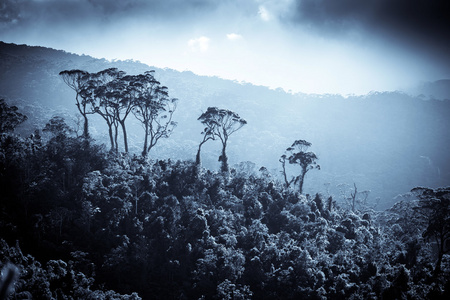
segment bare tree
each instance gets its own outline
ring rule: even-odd
[[[345,199],[353,212],[355,212],[358,206],[361,208],[367,207],[367,199],[371,191],[367,190],[365,190],[360,192],[359,193],[357,187],[355,182],[353,191],[350,192],[350,196],[349,197],[345,197]]]

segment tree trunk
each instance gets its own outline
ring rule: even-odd
[[[113,151],[115,147],[114,146],[114,139],[112,129],[112,125],[108,124],[109,128],[109,134],[111,146],[111,151]]]
[[[145,126],[145,130],[144,145],[142,153],[142,155],[144,158],[147,157],[147,152],[148,154],[147,150],[148,138],[148,128],[149,127]]]
[[[356,208],[356,201],[357,191],[357,187],[355,183],[354,184],[354,193],[351,193],[352,201],[351,206],[352,204],[352,211],[355,212]]]
[[[121,121],[120,123],[122,128],[123,133],[124,143],[125,152],[128,153],[128,149],[127,136],[126,130],[125,121]]]
[[[436,277],[441,271],[441,267],[442,257],[443,257],[442,253],[438,253],[438,259],[435,266],[434,273],[433,275]]]
[[[201,164],[201,155],[200,157],[201,150],[201,146],[202,146],[204,142],[201,142],[198,148],[197,154],[196,155],[196,159],[194,169],[194,175],[198,176],[200,174]]]
[[[119,152],[118,145],[118,128],[116,124],[115,127],[114,137],[115,145],[115,152],[117,153]]]
[[[89,138],[88,125],[88,119],[86,114],[83,114],[84,121],[83,134],[84,138]]]
[[[198,148],[198,150],[196,156],[196,160],[195,162],[196,166],[200,166],[201,164],[201,158],[200,154],[201,152],[201,148],[202,144],[200,144]]]
[[[79,95],[77,91],[76,100],[76,105],[80,113],[83,117],[84,118],[83,131],[83,137],[87,139],[88,137],[89,139],[88,124],[88,120],[86,110],[86,104],[81,104],[78,97]]]
[[[302,194],[303,194],[303,188],[304,180],[306,173],[307,172],[303,170],[301,176],[300,175],[299,188],[299,193]]]
[[[288,181],[286,171],[285,164],[285,160],[283,157],[282,160],[279,161],[282,163],[282,172],[284,179],[286,187],[286,188],[290,188],[289,187],[292,181],[290,182]]]
[[[441,271],[441,266],[442,260],[444,253],[444,246],[445,240],[444,240],[441,235],[440,242],[438,240],[438,259],[435,266],[434,272],[433,276],[434,275],[435,277],[438,276]]]
[[[228,159],[226,155],[226,141],[223,143],[222,154],[219,159],[222,163],[221,170],[222,172],[227,173],[229,172]]]

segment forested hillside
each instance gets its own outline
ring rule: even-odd
[[[76,116],[75,92],[66,85],[58,74],[64,70],[79,69],[95,73],[113,66],[131,75],[141,74],[150,70],[155,70],[154,77],[168,88],[169,96],[180,99],[173,117],[178,125],[170,139],[162,139],[149,155],[153,158],[194,160],[198,145],[201,140],[202,124],[196,120],[208,107],[222,107],[239,113],[249,123],[228,144],[231,165],[244,161],[254,162],[257,170],[262,165],[278,176],[281,169],[279,158],[294,140],[303,139],[312,143],[312,149],[320,159],[321,171],[309,174],[309,183],[305,188],[308,193],[321,192],[336,196],[349,191],[355,182],[360,190],[371,190],[369,200],[380,209],[388,208],[394,203],[393,198],[408,191],[415,186],[422,185],[434,187],[445,186],[450,180],[450,158],[447,150],[450,145],[449,127],[450,101],[432,99],[432,94],[445,95],[444,81],[416,90],[417,97],[398,92],[376,92],[363,96],[357,96],[290,94],[283,91],[229,81],[213,77],[198,76],[191,73],[151,67],[138,62],[128,61],[109,61],[71,54],[46,48],[0,43],[0,95],[11,103],[17,105],[30,118],[18,131],[24,135],[30,134],[35,128],[42,128],[49,119],[56,115],[64,117],[67,123],[81,132],[81,128]],[[143,143],[143,131],[139,123],[131,118],[127,121],[131,153],[140,153]],[[220,144],[216,143],[205,143],[203,151],[203,165],[212,170],[219,169]],[[92,136],[100,142],[108,143],[107,127],[102,119],[92,115],[91,128]],[[433,94],[433,85],[438,87]]]
[[[446,150],[450,144],[448,113],[450,109],[449,101],[425,100],[421,97],[416,98],[400,93],[377,93],[356,97],[344,97],[337,95],[312,95],[300,94],[292,95],[280,90],[274,91],[266,88],[233,82],[211,77],[201,77],[188,72],[156,69],[137,62],[111,62],[44,48],[2,44],[0,93],[13,103],[19,105],[30,118],[28,123],[41,128],[53,115],[63,115],[72,126],[76,120],[75,93],[67,87],[58,75],[62,70],[79,69],[94,73],[113,66],[129,74],[140,74],[154,69],[156,79],[169,88],[170,96],[180,99],[174,120],[179,124],[171,139],[162,140],[159,146],[153,149],[152,158],[194,159],[202,127],[196,120],[206,108],[212,106],[223,107],[237,112],[247,120],[251,126],[247,126],[229,145],[231,165],[247,160],[254,162],[258,168],[264,166],[278,174],[280,169],[279,158],[292,141],[301,138],[312,142],[314,150],[320,157],[322,168],[321,173],[311,174],[310,185],[304,188],[309,192],[320,191],[336,195],[342,193],[343,186],[356,184],[363,190],[371,190],[369,199],[381,209],[391,207],[393,198],[417,185],[424,185],[436,187],[445,185],[450,179],[450,159]],[[212,170],[218,168],[219,145],[209,142],[204,148],[204,165]],[[132,152],[139,153],[142,143],[142,128],[137,122],[129,122],[130,148]],[[91,124],[94,138],[107,143],[106,130],[102,120],[93,119]]]
[[[296,185],[289,189],[264,168],[252,173],[248,164],[226,172],[214,172],[199,168],[192,161],[158,160],[149,161],[139,156],[116,153],[82,136],[76,137],[72,129],[60,118],[53,118],[44,128],[45,138],[37,133],[25,138],[13,134],[14,127],[27,119],[17,108],[1,101],[2,118],[0,160],[1,221],[0,226],[0,267],[16,281],[12,295],[17,299],[50,299],[232,299],[447,299],[450,294],[450,260],[448,255],[450,235],[450,188],[416,188],[390,209],[377,213],[363,202],[364,193],[352,192],[349,204],[340,206],[333,198],[317,194],[309,196],[300,194]],[[293,156],[303,153],[292,150]]]
[[[39,47],[20,46],[0,43],[0,266],[5,274],[0,281],[0,299],[267,299],[448,299],[450,295],[450,166],[449,153],[450,101],[411,96],[400,92],[375,92],[365,96],[315,95],[297,94],[183,72],[153,68],[137,62],[111,62]]]

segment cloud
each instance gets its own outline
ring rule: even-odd
[[[15,4],[13,0],[2,0],[2,2],[0,2],[0,23],[12,23],[17,22],[17,20],[19,16],[19,7]]]
[[[450,49],[450,41],[448,37],[450,32],[450,19],[448,15],[450,4],[445,0],[362,0],[296,0],[291,15],[285,19],[316,31],[328,37],[333,36],[338,38],[347,35],[358,33],[360,37],[385,37],[391,42],[400,42],[414,47],[423,48],[441,53],[448,53]]]
[[[259,9],[258,13],[261,19],[266,22],[272,20],[273,16],[272,15],[265,6],[261,5],[260,7],[259,5]]]
[[[125,19],[132,19],[146,20],[150,19],[170,21],[188,19],[195,20],[199,15],[214,11],[220,3],[218,4],[213,1],[203,0],[123,0],[119,1],[103,0],[1,0],[0,7],[0,23],[4,25],[12,20],[18,20],[19,25],[28,26],[38,20],[50,24],[57,22],[61,25],[72,25],[76,22],[92,23],[96,24],[100,22],[106,24],[119,22]]]
[[[235,33],[231,33],[226,35],[228,40],[232,41],[236,41],[244,39],[243,38],[243,36]]]
[[[107,15],[136,15],[153,16],[151,17],[159,16],[165,18],[181,17],[185,16],[187,17],[214,10],[219,4],[213,1],[203,0],[163,0],[165,1],[157,0],[123,0],[119,1],[103,0],[82,0],[91,3],[93,7]]]
[[[188,41],[188,45],[191,51],[196,52],[204,52],[208,51],[210,44],[210,40],[208,37],[202,36],[201,37],[193,39],[191,39]]]
[[[258,14],[261,19],[266,22],[285,17],[285,16],[289,14],[293,7],[295,0],[254,0],[259,3],[260,3],[258,7]]]

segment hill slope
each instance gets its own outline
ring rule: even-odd
[[[312,143],[312,150],[318,154],[321,171],[310,171],[304,187],[307,193],[319,191],[332,194],[337,200],[342,192],[349,192],[349,185],[357,184],[359,190],[372,190],[368,200],[374,202],[377,197],[382,198],[378,208],[385,208],[391,205],[393,197],[418,185],[443,186],[450,184],[450,158],[447,150],[450,145],[450,138],[448,134],[450,106],[450,101],[426,100],[401,93],[374,93],[361,97],[343,97],[339,95],[324,95],[288,94],[281,90],[271,90],[265,87],[239,83],[214,77],[198,76],[190,72],[179,72],[168,69],[159,69],[134,61],[110,61],[72,54],[47,48],[0,43],[0,97],[17,106],[30,118],[20,132],[27,134],[36,127],[42,128],[52,115],[63,115],[74,127],[76,118],[75,93],[57,76],[60,71],[68,69],[81,69],[94,72],[114,66],[132,75],[154,69],[155,77],[169,88],[170,96],[181,99],[174,117],[179,124],[171,138],[160,142],[150,154],[153,158],[193,159],[201,136],[202,126],[196,119],[209,105],[234,110],[249,123],[230,138],[229,155],[231,164],[247,161],[255,162],[255,170],[264,165],[276,174],[279,168],[278,159],[295,139],[304,139]],[[208,142],[201,156],[205,166],[212,169],[218,169],[219,142]],[[142,146],[142,130],[137,121],[129,119],[130,146],[134,153],[139,153]],[[97,140],[106,142],[105,126],[100,119],[92,119],[91,131]]]

